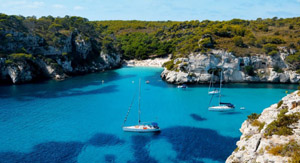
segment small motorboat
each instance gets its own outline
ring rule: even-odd
[[[144,83],[149,84],[151,82],[148,80]]]
[[[160,129],[157,123],[155,122],[148,123],[150,122],[146,123],[142,123],[138,125],[133,126],[129,126],[123,127],[123,131],[132,132],[156,132],[160,131]]]
[[[216,90],[210,91],[208,93],[209,95],[213,95],[218,94],[220,93],[218,89],[214,89]]]
[[[187,88],[187,85],[185,84],[181,84],[183,85],[178,85],[177,88]]]

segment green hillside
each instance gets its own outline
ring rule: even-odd
[[[257,54],[262,54],[273,55],[279,52],[279,47],[287,47],[298,51],[300,48],[300,17],[283,19],[275,17],[271,19],[244,20],[236,19],[228,21],[211,21],[207,20],[201,21],[186,21],[182,22],[168,21],[90,21],[84,18],[71,16],[66,16],[62,18],[49,16],[40,18],[19,16],[0,14],[0,36],[1,38],[0,45],[17,40],[10,34],[3,35],[4,31],[11,30],[21,32],[25,34],[37,35],[41,37],[45,40],[40,46],[52,46],[57,47],[62,46],[61,41],[71,34],[75,30],[80,32],[86,40],[91,40],[100,46],[99,51],[120,53],[126,59],[143,59],[171,54],[175,57],[183,56],[195,52],[206,52],[212,49],[223,49],[232,52],[237,56],[247,56]],[[287,61],[291,63],[300,63],[300,53],[298,52],[288,57]],[[27,53],[26,47],[12,51],[8,51],[1,49],[1,56],[5,56],[9,54],[18,52]]]

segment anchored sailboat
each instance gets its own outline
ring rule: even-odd
[[[222,80],[222,76],[223,72],[221,70],[220,81],[219,96],[219,105],[215,106],[212,106],[208,108],[210,111],[223,111],[232,110],[236,107],[232,104],[230,103],[227,103],[221,102],[221,96]]]
[[[212,72],[211,79],[208,91],[209,96],[210,95],[219,94],[220,93],[218,89],[216,88],[214,88],[213,84],[214,72]],[[213,90],[210,89],[213,88]]]
[[[134,97],[131,104],[129,108],[126,116],[124,120],[123,127],[123,131],[134,132],[155,132],[160,131],[160,129],[158,125],[158,123],[154,122],[141,122],[140,117],[141,112],[140,108],[141,90],[141,80],[139,80],[139,93],[138,110],[138,125],[132,126],[124,126],[125,123],[129,114],[129,113],[134,101]]]

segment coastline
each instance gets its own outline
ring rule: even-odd
[[[163,64],[168,61],[170,60],[171,56],[170,54],[169,56],[162,58],[158,58],[142,60],[135,60],[137,59],[131,60],[124,60],[122,64],[122,66],[133,67],[163,67]]]
[[[248,116],[248,119],[243,122],[240,130],[242,134],[239,141],[236,142],[237,147],[227,159],[225,163],[238,162],[298,162],[299,158],[295,156],[300,149],[300,145],[296,142],[299,142],[300,138],[299,126],[300,122],[299,120],[300,116],[299,90],[291,93],[282,98],[277,104],[273,104],[269,107],[264,109],[261,114],[252,114]],[[290,155],[277,149],[287,148],[289,145]]]

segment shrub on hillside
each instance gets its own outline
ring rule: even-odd
[[[276,66],[273,67],[273,71],[277,72],[278,73],[283,73],[284,72],[280,67],[276,65]]]
[[[277,108],[279,108],[283,103],[282,99],[281,102],[280,100],[277,104]]]
[[[164,63],[163,66],[164,67],[166,67],[168,71],[169,70],[172,70],[174,67],[174,60],[170,60],[170,61]]]
[[[249,65],[250,66],[246,66],[244,67],[246,74],[248,74],[250,76],[254,76],[255,75],[253,66]]]
[[[288,157],[292,158],[288,161],[294,163],[299,163],[300,161],[300,146],[297,141],[293,140],[291,140],[291,141],[285,144],[278,145],[269,149],[268,153],[269,153],[276,156]]]
[[[260,114],[254,113],[251,114],[247,116],[249,121],[253,121],[259,118],[260,116]]]
[[[13,60],[28,59],[34,59],[34,56],[33,58],[32,54],[19,53],[15,53],[10,55],[9,54],[9,58],[13,59]]]
[[[300,113],[295,113],[287,115],[285,114],[289,111],[288,110],[287,108],[283,109],[282,109],[278,115],[277,119],[270,123],[267,127],[265,131],[265,136],[278,135],[289,135],[293,134],[292,130],[289,126],[292,124],[297,122],[300,118]]]
[[[300,52],[296,52],[296,53],[292,55],[288,55],[285,59],[285,61],[288,61],[286,62],[293,64],[291,63],[300,62]]]
[[[269,55],[272,55],[277,54],[278,50],[276,45],[268,43],[269,44],[265,44],[263,47],[264,52]]]
[[[235,36],[233,39],[235,46],[242,47],[246,47],[246,45],[245,45],[241,36]]]

